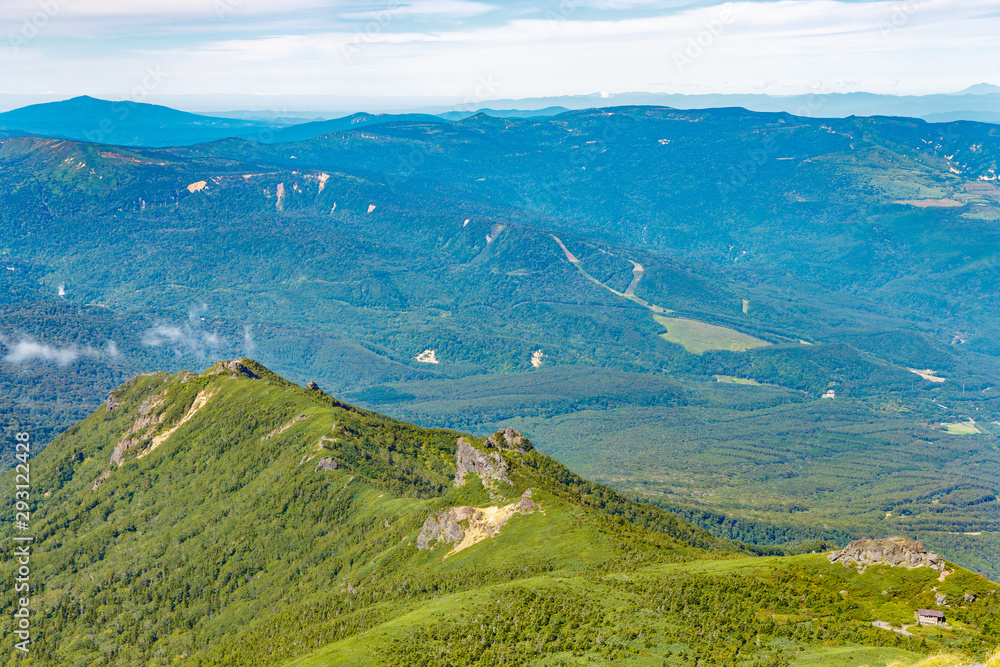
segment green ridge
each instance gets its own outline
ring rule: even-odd
[[[32,653],[27,662],[6,643],[2,664],[60,665],[415,665],[524,664],[793,665],[800,650],[814,656],[852,641],[871,655],[912,657],[941,644],[979,651],[1000,641],[998,586],[960,567],[942,585],[931,570],[875,570],[859,575],[816,554],[764,559],[649,505],[629,501],[605,486],[585,481],[525,442],[513,448],[466,436],[473,445],[508,467],[507,478],[488,487],[472,472],[463,486],[454,486],[458,432],[421,428],[342,403],[319,389],[292,385],[252,360],[218,363],[202,375],[157,373],[136,377],[112,393],[107,404],[64,433],[32,461]],[[501,507],[517,502],[529,488],[541,511],[513,515],[497,534],[445,558],[453,544],[418,550],[416,540],[428,516],[456,506]],[[953,606],[951,631],[921,633],[914,641],[872,627],[871,620],[904,623],[917,605],[933,605],[932,585],[953,597],[972,592],[978,600]],[[5,577],[13,571],[13,529],[3,528]],[[0,632],[10,637],[14,601],[2,597]],[[13,473],[5,475],[4,500],[12,504]]]

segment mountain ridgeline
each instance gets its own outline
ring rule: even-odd
[[[938,569],[877,567],[857,571],[818,554],[779,558],[754,556],[745,545],[724,541],[648,504],[633,503],[605,486],[587,482],[542,453],[512,428],[483,439],[446,430],[421,428],[343,403],[311,384],[302,388],[243,358],[215,364],[203,373],[153,373],[137,376],[110,393],[103,405],[32,459],[31,665],[494,665],[498,664],[787,665],[801,652],[842,665],[836,644],[853,643],[855,655],[867,658],[914,658],[936,647],[962,648],[979,655],[1000,640],[1000,586],[940,559]],[[872,621],[905,624],[916,606],[946,608],[952,626],[907,637],[872,626]],[[3,527],[4,569],[13,568],[12,526]],[[10,637],[15,602],[4,595],[2,631]],[[20,664],[24,658],[8,643],[2,648],[5,664]],[[5,501],[12,502],[12,472],[2,485]]]

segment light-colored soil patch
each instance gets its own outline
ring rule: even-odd
[[[942,199],[896,200],[892,203],[907,205],[922,208],[949,208],[960,207],[964,205],[963,203],[953,199],[947,198]]]
[[[634,297],[634,291],[636,287],[643,275],[644,267],[640,264],[631,260],[627,260],[633,264],[633,279],[623,294],[627,297]]]
[[[192,183],[187,186],[187,190],[191,193],[197,192],[202,190],[207,186],[207,181],[202,180]]]
[[[540,349],[533,352],[531,358],[531,363],[534,368],[540,368],[543,362],[545,355]]]
[[[501,507],[495,507],[477,508],[475,513],[468,520],[468,527],[465,531],[464,537],[444,558],[458,553],[482,541],[498,534],[502,528],[516,512],[516,503]]]
[[[215,391],[202,390],[196,397],[188,411],[179,422],[169,429],[161,434],[154,437],[149,447],[138,455],[139,459],[152,452],[199,412],[215,394]]]
[[[691,353],[700,354],[712,350],[722,350],[739,352],[754,348],[771,345],[770,343],[732,329],[683,318],[671,318],[659,316],[653,316],[656,321],[667,328],[667,333],[660,336],[667,341],[679,344]]]
[[[568,249],[561,240],[553,235],[552,237],[557,243],[563,251],[568,261],[578,266],[579,267],[580,263],[579,259],[571,252]]]
[[[909,371],[914,373],[926,380],[937,383],[943,383],[947,378],[938,377],[932,369],[922,369],[924,370],[908,368]]]
[[[261,442],[266,442],[274,437],[283,433],[296,424],[307,419],[307,415],[299,415],[285,424],[276,428],[266,435],[261,438]]]
[[[438,364],[439,360],[437,359],[435,350],[428,349],[422,352],[415,357],[415,360],[422,363]]]

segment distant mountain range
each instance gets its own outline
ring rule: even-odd
[[[955,93],[918,96],[900,96],[860,92],[848,93],[826,93],[821,89],[809,94],[782,96],[763,94],[669,94],[637,92],[633,93],[584,95],[500,100],[490,101],[492,107],[517,109],[539,115],[549,115],[567,110],[577,110],[599,107],[638,105],[664,106],[679,109],[693,109],[739,107],[762,112],[785,112],[800,116],[818,118],[838,118],[852,116],[887,116],[920,118],[934,122],[946,122],[960,120],[1000,123],[1000,86],[982,83]],[[451,113],[448,108],[430,107],[422,111],[429,113]]]
[[[76,140],[109,145],[154,147],[181,146],[214,141],[227,138],[243,138],[259,143],[298,141],[346,129],[396,120],[446,122],[435,116],[409,114],[396,116],[360,113],[338,119],[301,123],[290,125],[287,118],[280,121],[215,117],[189,113],[158,105],[125,101],[112,102],[84,96],[64,101],[34,105],[0,114],[0,133],[4,136],[28,135]]]
[[[682,110],[737,107],[759,112],[786,112],[800,117],[833,118],[853,116],[887,116],[920,118],[930,122],[973,121],[1000,124],[1000,87],[984,82],[955,93],[920,96],[899,96],[865,93],[817,93],[791,96],[714,94],[700,95],[637,93],[551,97],[492,101],[489,107],[480,109],[432,107],[401,113],[356,113],[318,120],[299,117],[306,114],[242,111],[231,111],[213,115],[194,114],[159,105],[126,101],[107,101],[84,96],[63,101],[31,105],[0,114],[0,137],[26,135],[71,139],[111,145],[153,147],[183,146],[229,138],[241,138],[264,144],[300,141],[347,129],[391,122],[452,122],[480,114],[496,117],[529,119],[551,117],[568,111],[603,107],[641,105],[669,107]]]

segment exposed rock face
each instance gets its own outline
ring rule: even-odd
[[[541,508],[531,498],[531,490],[527,489],[517,502],[501,507],[478,508],[467,506],[453,507],[430,515],[426,520],[417,538],[417,549],[431,549],[438,541],[456,545],[445,557],[452,555],[488,538],[496,536],[514,514],[528,515]]]
[[[909,568],[926,567],[943,573],[946,566],[944,561],[936,553],[928,552],[921,542],[908,540],[901,537],[891,537],[878,539],[864,539],[853,541],[842,551],[832,553],[827,556],[831,563],[839,562],[846,567],[856,564],[859,572],[863,572],[871,565],[899,566]]]
[[[454,481],[454,486],[462,486],[465,482],[465,476],[471,472],[477,474],[487,488],[493,488],[495,482],[500,481],[511,484],[507,474],[508,466],[499,452],[493,451],[488,453],[475,449],[466,439],[462,438],[457,442],[456,459],[457,469]]]
[[[482,445],[483,450],[476,449],[464,437],[458,440],[456,455],[457,470],[454,482],[455,487],[465,484],[465,476],[471,472],[476,473],[487,488],[493,488],[496,482],[501,481],[512,484],[507,476],[508,466],[500,452],[506,450],[516,451],[522,453],[526,451],[525,446],[529,446],[526,438],[514,429],[508,428],[499,431],[485,440]]]
[[[315,465],[314,471],[333,471],[337,470],[338,466],[337,462],[332,458],[323,458]]]
[[[432,548],[431,541],[442,541],[446,543],[458,543],[465,537],[465,531],[458,523],[468,519],[476,513],[477,509],[469,506],[455,507],[432,514],[425,521],[417,539],[417,547],[421,550]]]
[[[969,593],[965,593],[963,596],[963,601],[968,603],[975,602],[977,598],[976,597],[975,595]]]
[[[936,593],[935,598],[935,606],[947,606],[947,595],[943,593]]]
[[[521,499],[516,503],[514,508],[518,513],[525,514],[529,514],[538,509],[540,509],[539,505],[532,500],[532,492],[529,487],[522,495]]]
[[[110,459],[111,464],[116,467],[120,467],[124,462],[126,453],[144,440],[149,438],[154,427],[162,423],[164,419],[164,414],[160,409],[164,404],[166,392],[162,392],[145,399],[138,409],[139,416],[133,424],[116,445]]]
[[[513,428],[506,428],[499,431],[488,438],[486,442],[499,449],[511,449],[523,453],[526,451],[523,447],[527,442],[526,438]],[[504,440],[500,444],[498,436]]]
[[[257,379],[260,377],[244,364],[246,360],[242,358],[238,358],[230,361],[221,361],[217,363],[206,373],[208,376],[222,374],[229,372],[231,379],[236,379],[242,376],[251,379]]]

